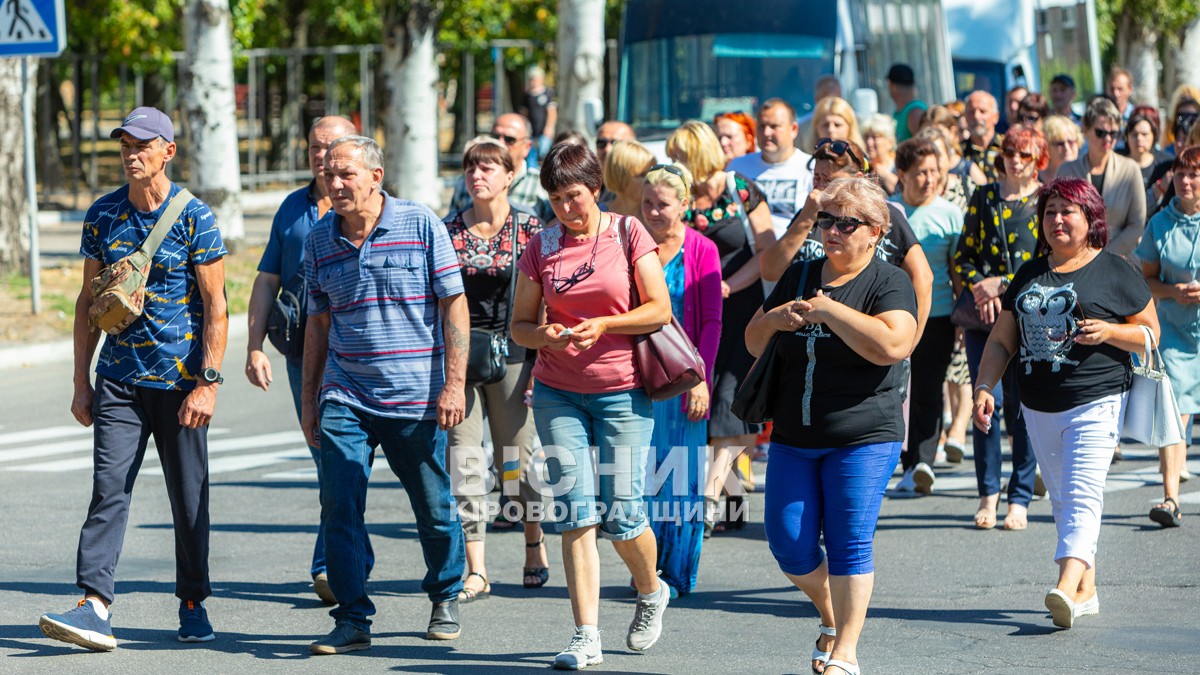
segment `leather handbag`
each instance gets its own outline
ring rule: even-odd
[[[731,410],[736,417],[749,424],[761,424],[772,420],[771,401],[778,368],[777,363],[777,344],[780,333],[776,333],[770,340],[763,352],[756,361],[739,387],[732,403]]]
[[[957,300],[950,317],[953,324],[966,330],[972,330],[990,334],[993,324],[985,323],[980,316],[975,302],[974,295],[970,289],[964,289]]]
[[[492,331],[480,328],[471,328],[469,335],[468,361],[466,371],[466,381],[468,385],[483,385],[495,383],[504,379],[507,373],[507,359],[509,355],[507,327],[509,323],[517,275],[516,265],[518,232],[517,227],[518,215],[510,210],[510,218],[512,222],[510,280],[505,313],[504,330]]]
[[[672,316],[670,323],[651,333],[634,336],[633,352],[643,385],[650,399],[654,401],[666,401],[687,392],[705,380],[705,365],[697,350],[678,321]],[[631,307],[641,306],[635,278],[627,216],[620,220],[620,232],[629,263],[630,277]]]
[[[1133,354],[1132,383],[1127,399],[1122,435],[1139,441],[1149,446],[1161,448],[1183,442],[1184,437],[1180,414],[1170,381],[1166,374],[1157,345],[1153,342],[1153,333],[1148,327],[1140,326],[1144,336],[1144,350],[1142,354]]]

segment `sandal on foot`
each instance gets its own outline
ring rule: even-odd
[[[481,574],[477,572],[470,572],[467,576],[464,582],[474,576],[476,576],[483,580],[484,586],[482,589],[478,590],[472,588],[464,587],[460,592],[457,599],[460,604],[464,604],[490,597],[490,582]]]
[[[523,569],[523,587],[527,589],[533,589],[540,588],[548,582],[549,576],[549,569],[545,567],[527,567]],[[544,542],[544,534],[537,542],[524,544],[526,547],[532,549],[540,547]]]
[[[824,673],[829,673],[829,668],[834,667],[839,669],[846,675],[861,675],[861,671],[858,665],[839,660],[829,660],[826,664]]]
[[[994,528],[996,524],[996,515],[995,510],[984,507],[977,510],[974,519],[976,529],[986,530]]]
[[[1019,531],[1027,529],[1028,523],[1027,514],[1027,510],[1019,505],[1010,504],[1003,526],[1005,530],[1014,531]],[[1022,509],[1025,513],[1014,512],[1014,509]]]
[[[1177,501],[1173,498],[1167,496],[1161,503],[1150,510],[1149,517],[1152,521],[1158,524],[1163,528],[1178,527],[1181,525],[1181,513]],[[1169,502],[1170,507],[1166,506]]]
[[[820,636],[817,640],[811,655],[810,661],[820,662],[823,668],[829,660],[831,655],[831,651],[821,651],[819,648]],[[819,631],[822,636],[836,637],[836,628],[831,628],[824,625],[825,624],[819,624]],[[822,671],[817,670],[817,666],[811,666],[814,675],[821,675]]]

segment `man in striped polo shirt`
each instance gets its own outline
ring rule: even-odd
[[[332,633],[309,646],[313,654],[333,654],[370,648],[370,618],[376,609],[366,593],[366,533],[364,515],[371,454],[378,445],[408,493],[428,569],[421,586],[434,604],[426,638],[453,639],[460,635],[457,598],[464,566],[464,544],[449,473],[445,470],[446,430],[462,422],[465,409],[465,377],[469,338],[469,316],[456,254],[442,222],[425,206],[391,197],[380,189],[384,174],[381,151],[373,139],[349,135],[333,142],[326,153],[323,176],[336,216],[313,226],[305,245],[305,272],[309,293],[309,314],[304,347],[302,425],[310,445],[320,448],[320,494],[329,584],[339,603],[330,613],[336,621]]]

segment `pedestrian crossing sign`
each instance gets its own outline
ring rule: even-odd
[[[0,57],[43,56],[58,56],[65,47],[66,36],[63,0],[0,0]]]

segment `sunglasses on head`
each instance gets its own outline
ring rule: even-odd
[[[1103,140],[1110,138],[1117,139],[1120,135],[1120,131],[1115,129],[1113,130],[1106,130],[1093,127],[1092,132],[1098,139]]]
[[[501,141],[507,145],[511,146],[526,139],[493,132],[491,137]]]
[[[850,235],[860,227],[868,225],[865,221],[849,216],[836,216],[824,211],[819,211],[815,223],[820,229],[827,230],[836,227],[841,233]]]
[[[859,157],[852,144],[843,140],[835,140],[828,138],[822,138],[817,141],[815,151],[819,151],[826,148],[829,153],[839,157],[848,154],[862,172],[867,173],[870,169],[869,163],[863,158]]]
[[[662,170],[677,176],[681,179],[686,181],[686,178],[683,172],[676,166],[669,164],[656,164],[647,169],[646,176],[655,171]]]

